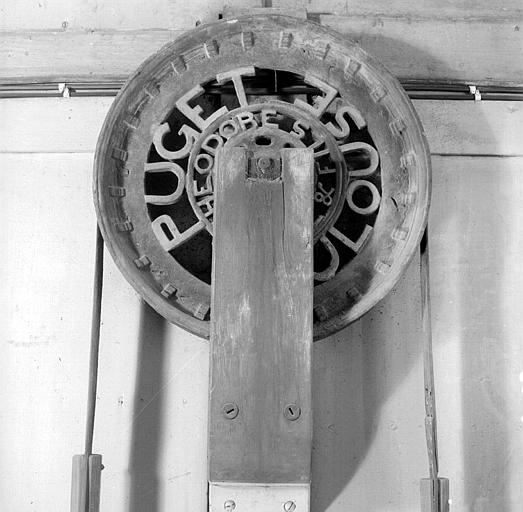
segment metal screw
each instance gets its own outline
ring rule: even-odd
[[[227,512],[232,512],[236,507],[236,505],[234,501],[232,500],[227,500],[224,504],[224,510]]]
[[[230,403],[225,403],[222,408],[222,411],[225,418],[230,420],[234,419],[238,416],[239,410],[238,406],[234,403],[232,402],[228,402]]]
[[[257,162],[257,164],[260,170],[264,172],[270,169],[273,163],[272,159],[268,157],[260,157]]]
[[[295,502],[291,501],[287,501],[283,506],[284,511],[287,512],[293,512],[296,510],[296,506]]]
[[[283,412],[284,412],[284,417],[290,421],[294,421],[298,419],[299,418],[301,414],[301,410],[299,406],[295,404],[289,404],[287,405],[286,405]]]

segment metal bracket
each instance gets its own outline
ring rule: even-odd
[[[478,87],[474,85],[469,85],[469,91],[474,97],[474,101],[480,101],[482,100],[482,96],[480,91]]]
[[[267,512],[309,512],[310,490],[309,484],[269,484],[237,483],[215,483],[211,482],[209,486],[209,512]]]
[[[69,98],[70,96],[70,90],[66,83],[58,83],[58,92],[65,98]]]

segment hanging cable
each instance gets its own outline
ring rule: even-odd
[[[96,235],[94,276],[90,347],[86,425],[84,454],[73,456],[72,469],[71,496],[70,512],[99,512],[100,500],[100,490],[102,463],[102,455],[92,453],[94,432],[98,370],[100,335],[103,276],[103,262],[104,242],[99,228],[97,225]]]
[[[425,401],[425,429],[429,468],[429,478],[421,481],[421,504],[423,512],[448,512],[448,499],[449,483],[448,479],[439,477],[439,469],[436,407],[434,377],[433,352],[431,314],[429,260],[428,228],[426,228],[420,246],[420,270],[421,292],[422,331],[423,345],[424,393]]]

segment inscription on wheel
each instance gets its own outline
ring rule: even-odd
[[[347,263],[353,255],[340,256],[338,250],[329,238],[333,237],[356,255],[370,235],[375,216],[367,221],[368,217],[376,213],[381,201],[379,167],[379,155],[368,134],[363,114],[354,106],[343,101],[336,90],[321,80],[308,76],[293,76],[294,80],[313,87],[314,94],[297,98],[292,94],[287,101],[280,100],[256,104],[256,95],[247,96],[244,80],[266,75],[267,70],[258,70],[253,66],[234,70],[216,75],[215,83],[222,85],[232,82],[234,94],[226,98],[226,103],[204,117],[205,100],[201,106],[197,100],[204,99],[207,84],[199,84],[177,101],[175,110],[170,113],[171,124],[165,122],[154,128],[153,143],[156,154],[165,161],[145,164],[145,172],[157,172],[158,184],[154,182],[155,175],[149,177],[149,187],[161,189],[166,180],[165,173],[170,172],[177,178],[164,195],[145,195],[146,203],[161,206],[174,206],[185,192],[196,217],[194,223],[181,232],[175,216],[159,212],[157,208],[151,218],[153,230],[163,248],[168,252],[188,243],[204,228],[212,235],[213,205],[213,176],[216,154],[231,138],[260,129],[273,129],[290,138],[287,147],[308,147],[314,150],[316,164],[315,195],[315,240],[327,249],[327,253],[316,259],[316,281],[323,282],[333,278],[340,266]],[[344,225],[333,227],[343,211],[352,226],[351,232],[346,232]],[[259,146],[271,146],[270,141],[259,134]],[[178,133],[178,148],[172,138],[168,140],[170,133]],[[237,108],[229,108],[237,103]]]

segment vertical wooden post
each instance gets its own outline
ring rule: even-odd
[[[307,149],[283,149],[274,155],[274,160],[265,158],[262,171],[256,172],[256,160],[243,148],[225,148],[219,151],[214,178],[215,203],[213,261],[209,428],[209,509],[215,511],[230,510],[256,512],[267,510],[292,510],[307,512],[309,508],[310,468],[312,433],[311,384],[313,268],[312,263],[313,229],[313,153]],[[277,172],[263,172],[271,167],[271,160]]]
[[[73,455],[72,467],[71,488],[71,501],[70,512],[86,512],[88,492],[88,457],[82,454]]]

